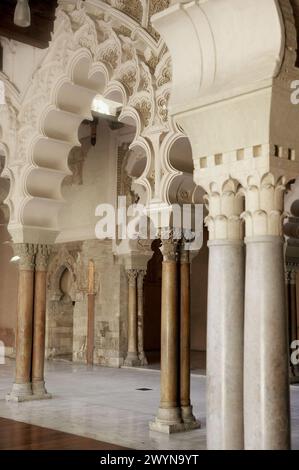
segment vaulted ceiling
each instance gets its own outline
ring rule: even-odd
[[[12,39],[41,48],[46,48],[50,40],[55,16],[55,9],[57,5],[57,0],[29,0],[29,3],[31,11],[31,26],[27,28],[22,28],[14,25],[13,20],[16,3],[16,0],[0,0],[0,35]]]

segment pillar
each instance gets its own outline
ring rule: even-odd
[[[51,395],[47,393],[45,386],[44,375],[45,349],[46,312],[47,271],[49,256],[49,247],[45,245],[39,245],[37,250],[35,268],[35,284],[34,307],[33,336],[32,374],[32,390],[36,398],[51,398]]]
[[[16,401],[24,401],[32,398],[31,370],[32,348],[33,326],[34,287],[34,271],[36,247],[31,244],[15,244],[14,251],[19,258],[19,270],[18,293],[17,316],[16,345],[16,360],[15,381],[13,385],[11,393],[7,396],[7,400]]]
[[[244,448],[243,429],[243,356],[244,296],[244,261],[243,232],[241,218],[243,207],[243,200],[238,183],[231,179],[224,183],[211,185],[210,190],[206,198],[208,203],[209,215],[206,220],[209,231],[208,313],[207,328],[207,446],[209,450],[236,450]]]
[[[293,341],[297,340],[297,305],[296,282],[296,269],[291,267],[292,266],[287,265],[286,276],[286,291],[287,301],[288,323],[288,329],[289,337],[288,342],[290,348]],[[299,373],[298,366],[293,364],[291,360],[291,357],[293,350],[289,348],[290,354],[289,368],[290,370],[290,378],[291,382],[297,382],[299,378]]]
[[[177,252],[178,240],[173,239],[171,235],[168,239],[162,239],[162,252],[163,256],[162,271],[162,294],[161,317],[161,351],[160,406],[157,415],[154,421],[150,423],[150,430],[171,433],[184,430],[184,424],[181,417],[180,400],[179,365],[179,320],[178,297]]]
[[[200,427],[200,423],[195,418],[193,414],[190,398],[190,351],[191,347],[190,332],[190,281],[190,262],[189,251],[185,249],[185,244],[182,240],[180,247],[180,398],[181,414],[183,422],[187,425],[189,424],[192,429]]]
[[[289,378],[287,321],[284,280],[284,262],[282,228],[282,216],[284,208],[284,182],[282,177],[278,179],[269,173],[260,178],[256,177],[248,178],[249,183],[245,189],[246,203],[246,211],[244,215],[246,223],[246,253],[245,321],[244,374],[244,415],[245,449],[264,450],[279,450],[290,449],[289,389]]]
[[[138,273],[137,282],[138,316],[138,355],[140,363],[143,366],[148,364],[145,354],[144,349],[144,294],[143,296],[144,278],[147,272],[144,270],[139,270]]]
[[[138,271],[134,269],[127,269],[128,285],[128,352],[125,361],[125,366],[136,366],[140,364],[138,356],[137,332],[137,279]]]

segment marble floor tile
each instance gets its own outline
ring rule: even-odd
[[[47,390],[54,395],[52,400],[37,401],[21,403],[5,402],[5,395],[10,389],[14,372],[14,361],[8,360],[6,364],[0,366],[0,416],[65,432],[72,433],[131,448],[151,450],[159,449],[170,450],[200,450],[206,448],[205,411],[205,377],[197,375],[192,375],[191,384],[191,393],[195,416],[202,421],[202,428],[194,431],[169,436],[149,431],[148,424],[154,417],[159,403],[159,371],[153,370],[137,370],[126,368],[118,369],[80,365],[64,362],[48,362],[46,368]],[[291,390],[292,414],[292,436],[294,449],[299,449],[299,387],[293,386]],[[146,388],[151,390],[145,391],[136,390],[140,388]]]

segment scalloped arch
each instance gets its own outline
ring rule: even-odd
[[[152,149],[143,136],[144,131],[157,124],[154,82],[147,66],[134,49],[134,41],[116,33],[111,22],[107,19],[96,21],[88,16],[83,6],[76,18],[76,6],[74,12],[68,13],[59,8],[55,26],[55,31],[46,56],[37,70],[23,99],[18,117],[20,125],[18,131],[18,157],[22,164],[18,171],[17,178],[12,179],[11,203],[17,207],[9,228],[16,242],[26,241],[51,243],[56,239],[58,232],[57,216],[63,203],[61,191],[62,182],[69,173],[67,162],[69,153],[73,146],[78,146],[78,129],[83,119],[91,119],[91,102],[98,93],[104,96],[120,96],[123,106],[120,121],[134,123],[136,130],[133,146],[143,146],[148,159],[145,170],[137,182],[146,188],[148,202],[152,195],[152,186],[148,178],[153,160]],[[143,31],[138,41],[144,43],[144,49],[153,50],[152,55],[161,53],[161,44],[154,46],[152,37]],[[136,24],[131,31],[136,33]]]

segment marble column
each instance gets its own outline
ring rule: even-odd
[[[47,270],[50,251],[48,245],[39,245],[37,249],[35,268],[35,285],[34,308],[33,337],[32,371],[32,390],[35,397],[40,399],[45,398],[51,398],[51,395],[47,393],[45,386],[44,375],[45,347],[46,314],[46,303],[47,281]]]
[[[207,365],[207,446],[209,450],[237,450],[244,448],[243,427],[243,351],[244,337],[243,333],[244,319],[244,255],[242,222],[240,216],[243,209],[243,200],[238,183],[232,179],[223,184],[212,187],[206,198],[208,203],[209,215],[206,220],[209,231],[209,262],[208,285]]]
[[[17,316],[16,347],[16,362],[15,381],[13,385],[11,393],[7,396],[7,400],[16,401],[24,401],[32,398],[31,370],[32,350],[33,324],[34,288],[34,270],[36,249],[35,245],[29,244],[16,244],[14,247],[15,254],[19,257],[19,270],[18,293]]]
[[[138,273],[137,282],[138,316],[138,356],[140,361],[140,365],[144,366],[148,364],[145,354],[144,349],[144,297],[143,293],[144,283],[144,278],[146,274],[146,270],[139,270]]]
[[[137,322],[137,280],[138,270],[134,269],[127,270],[128,284],[128,351],[127,356],[125,360],[125,365],[130,366],[136,366],[140,364],[138,353],[138,346],[137,337],[138,333]]]
[[[296,268],[287,266],[286,279],[287,300],[288,316],[288,321],[289,343],[290,347],[293,341],[297,340],[297,327],[298,329],[297,320],[297,302],[296,281],[296,277],[297,273]],[[299,369],[298,365],[293,365],[290,359],[290,378],[291,382],[298,382],[299,378]],[[293,351],[290,348],[290,358]]]
[[[171,433],[184,430],[184,424],[181,417],[180,400],[179,363],[179,320],[178,297],[177,247],[179,242],[171,237],[167,239],[162,239],[162,252],[163,256],[162,271],[162,294],[161,317],[161,358],[160,393],[160,406],[156,417],[154,421],[150,423],[150,430],[167,433]]]
[[[189,252],[186,248],[183,239],[180,246],[180,398],[181,414],[183,422],[187,425],[189,424],[191,429],[199,428],[200,424],[194,417],[190,399],[190,350],[191,346],[190,333],[190,282],[190,261]]]
[[[255,177],[248,179],[251,184],[244,188],[246,197],[246,209],[244,216],[246,223],[246,253],[245,321],[244,372],[244,415],[245,449],[252,450],[282,450],[290,448],[289,387],[289,356],[284,276],[284,261],[282,229],[282,216],[284,208],[284,186],[282,178],[277,180],[272,174],[267,174],[260,178]]]

